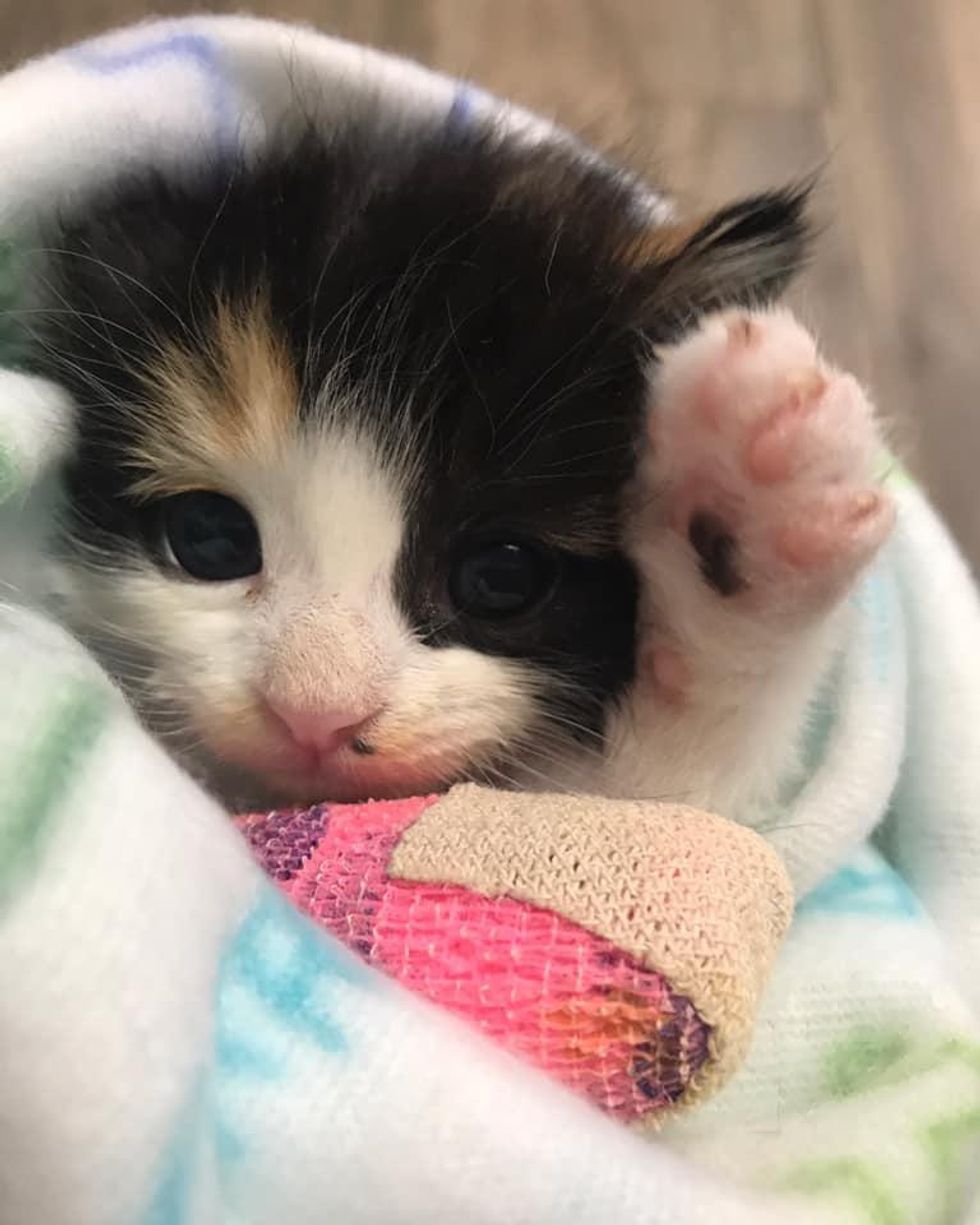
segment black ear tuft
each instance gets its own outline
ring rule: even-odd
[[[732,204],[711,217],[692,237],[680,254],[680,259],[704,263],[706,271],[712,271],[717,279],[719,292],[739,299],[744,296],[770,298],[779,293],[804,261],[809,231],[805,215],[807,190],[758,195]]]
[[[759,306],[774,300],[805,263],[811,230],[806,215],[809,185],[794,189],[766,193],[735,202],[705,220],[658,266],[647,270],[654,277],[648,299],[648,330],[653,334],[669,334],[679,323],[685,325],[698,314],[733,306]]]

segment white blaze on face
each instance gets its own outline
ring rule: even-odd
[[[394,571],[404,538],[406,492],[398,475],[382,465],[369,439],[332,431],[301,444],[288,471],[258,473],[254,493],[263,541],[264,563],[256,615],[260,618],[263,672],[259,685],[264,697],[289,724],[309,722],[311,740],[318,719],[324,727],[345,728],[375,715],[384,705],[401,657],[411,646],[411,633],[393,600]]]
[[[393,584],[411,510],[410,468],[386,465],[370,437],[336,427],[296,434],[265,463],[257,456],[230,458],[215,475],[214,488],[242,502],[256,519],[262,543],[263,569],[257,576],[232,582],[204,583],[149,565],[108,578],[95,571],[80,571],[76,587],[82,620],[91,631],[111,622],[113,638],[142,645],[152,666],[151,678],[140,686],[148,720],[166,734],[177,724],[215,760],[261,778],[273,791],[313,799],[400,793],[436,786],[492,753],[504,740],[527,729],[533,718],[533,673],[527,666],[460,647],[434,648],[421,644],[397,603]],[[350,733],[356,727],[361,752],[352,749]]]

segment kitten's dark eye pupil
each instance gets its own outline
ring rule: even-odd
[[[239,503],[224,495],[207,491],[194,491],[176,495],[165,502],[162,509],[164,536],[175,561],[188,575],[203,581],[227,581],[258,573],[262,564],[261,547],[258,529],[250,513]]]
[[[554,578],[554,564],[549,555],[536,547],[516,542],[494,542],[470,545],[458,555],[451,574],[450,589],[453,601],[459,610],[469,616],[488,619],[500,619],[517,615],[528,610],[543,599],[550,589]]]

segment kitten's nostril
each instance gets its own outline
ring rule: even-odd
[[[361,734],[378,712],[373,711],[366,715],[349,709],[313,709],[292,706],[267,698],[267,705],[276,720],[285,726],[291,736],[301,747],[321,752],[333,752],[347,745],[363,756],[373,751],[367,741]]]

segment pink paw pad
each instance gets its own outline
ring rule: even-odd
[[[706,583],[723,596],[806,580],[825,594],[842,591],[885,539],[895,518],[891,501],[873,482],[870,472],[880,444],[871,406],[856,380],[823,362],[810,335],[785,311],[712,315],[695,333],[662,355],[652,431],[654,478],[666,493],[665,512],[669,524],[688,539]]]
[[[681,654],[674,648],[664,645],[656,645],[645,650],[641,663],[641,670],[651,680],[662,695],[670,701],[677,702],[682,701],[691,679],[690,669]]]
[[[828,380],[820,370],[812,368],[787,379],[784,401],[765,416],[754,430],[750,431],[742,463],[749,477],[759,484],[773,484],[787,480],[794,474],[801,450],[802,433],[807,425],[807,418],[816,411],[828,388]]]
[[[828,498],[822,506],[814,507],[810,515],[784,527],[776,536],[776,550],[787,563],[801,570],[828,565],[841,551],[842,545],[852,552],[871,551],[877,544],[881,527],[891,525],[892,511],[883,494],[873,490],[863,490],[855,493],[843,493],[834,498]]]

